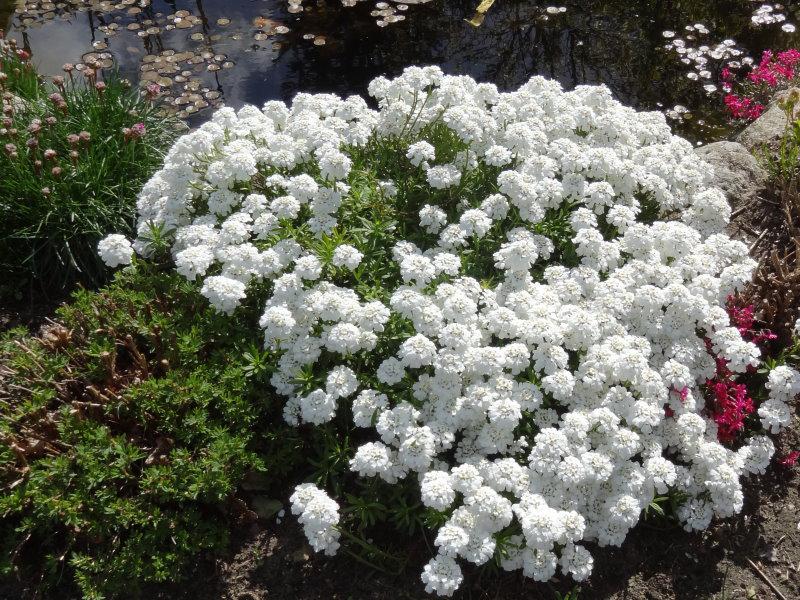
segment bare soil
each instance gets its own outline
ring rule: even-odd
[[[640,523],[621,548],[593,548],[596,560],[593,577],[581,586],[580,600],[602,599],[629,600],[711,599],[718,600],[800,599],[800,478],[778,466],[770,472],[747,485],[745,510],[737,518],[720,522],[705,532],[691,534],[666,521]],[[433,553],[422,538],[394,550],[410,558],[406,567],[400,574],[387,574],[360,564],[345,553],[333,558],[316,555],[306,544],[301,530],[289,515],[282,523],[256,524],[235,533],[235,541],[227,559],[200,564],[188,584],[153,590],[153,597],[162,600],[429,600],[418,575]],[[515,573],[494,572],[484,569],[465,569],[465,582],[454,598],[461,600],[552,600],[575,587],[568,579],[539,585]],[[795,447],[800,435],[789,431],[781,442],[784,447]],[[749,561],[766,576],[782,596],[774,592]]]

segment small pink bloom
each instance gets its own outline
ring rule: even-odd
[[[776,459],[777,463],[786,468],[790,468],[794,467],[800,457],[800,451],[796,450],[791,452],[787,455],[783,457]]]

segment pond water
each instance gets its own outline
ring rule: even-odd
[[[365,94],[367,84],[375,75],[396,75],[409,64],[439,64],[449,73],[466,74],[508,90],[537,73],[558,80],[567,88],[583,83],[606,83],[620,100],[639,108],[690,113],[674,122],[677,130],[693,139],[707,141],[720,138],[729,132],[722,116],[720,92],[704,90],[703,85],[713,85],[724,61],[711,58],[707,64],[683,64],[674,48],[664,48],[668,42],[681,38],[687,47],[714,46],[726,39],[736,41],[734,60],[759,56],[763,48],[786,48],[800,41],[792,26],[800,15],[800,2],[790,2],[761,14],[778,23],[754,25],[752,15],[763,3],[746,0],[579,0],[556,3],[530,1],[496,0],[479,28],[468,23],[479,0],[436,0],[399,3],[368,0],[135,0],[64,0],[57,2],[0,0],[0,25],[29,50],[43,74],[62,74],[63,63],[116,63],[123,74],[136,84],[159,83],[179,114],[196,123],[221,102],[234,106],[274,99],[289,100],[297,91]],[[703,74],[696,81],[686,76],[690,72]],[[687,32],[686,25],[702,25]]]

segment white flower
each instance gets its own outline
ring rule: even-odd
[[[758,409],[758,413],[761,418],[762,426],[772,433],[777,433],[791,422],[791,411],[788,405],[783,401],[775,399],[767,399]]]
[[[213,264],[215,257],[213,250],[209,247],[204,245],[191,246],[177,253],[175,257],[176,268],[177,272],[192,282],[199,276],[205,275],[209,267]]]
[[[206,278],[201,289],[201,294],[206,297],[218,312],[222,312],[226,314],[231,314],[246,296],[244,283],[238,280],[223,276],[212,276]]]
[[[446,472],[438,471],[429,471],[423,475],[421,483],[421,491],[422,501],[424,505],[439,511],[444,511],[452,504],[455,499],[455,490],[453,489],[451,477]]]
[[[335,399],[349,397],[358,389],[358,380],[354,371],[348,367],[344,366],[336,366],[328,375],[326,382],[326,392]]]
[[[458,185],[461,179],[461,171],[454,165],[448,164],[432,167],[427,170],[427,179],[428,183],[432,188],[439,189],[444,189]]]
[[[375,391],[370,389],[361,391],[353,402],[352,409],[354,422],[356,426],[364,428],[372,426],[374,420],[377,416],[378,411],[388,406],[388,400],[386,396]]]
[[[320,389],[318,389],[303,397],[299,398],[300,414],[303,421],[310,423],[319,425],[328,422],[334,417],[337,406],[335,396]]]
[[[391,357],[382,362],[378,368],[376,374],[379,380],[384,383],[389,385],[393,385],[401,381],[405,374],[405,371],[401,362],[395,358]]]
[[[349,460],[351,469],[363,476],[368,477],[389,473],[392,465],[390,448],[384,444],[377,442],[370,442],[359,447],[353,459]]]
[[[340,533],[336,528],[340,519],[339,512],[339,505],[313,484],[302,484],[297,487],[290,498],[292,514],[299,515],[299,520],[310,543],[315,551],[321,551],[328,555],[334,555],[338,549]]]
[[[453,558],[443,555],[439,555],[428,563],[424,568],[421,578],[425,586],[426,593],[435,593],[439,596],[452,596],[463,580],[463,576],[460,568]]]
[[[438,233],[447,222],[447,216],[445,212],[436,206],[426,204],[419,212],[420,222],[420,226],[424,228],[429,233],[434,234]]]
[[[486,213],[481,210],[475,209],[464,211],[459,222],[460,227],[464,230],[467,236],[483,237],[488,232],[492,225],[492,221]]]
[[[356,269],[363,259],[363,254],[354,247],[346,244],[341,244],[334,251],[332,259],[332,265],[339,267],[344,267],[350,270]]]
[[[800,393],[800,373],[787,366],[783,365],[774,368],[769,374],[766,386],[769,391],[769,398],[786,402],[791,400]]]
[[[271,211],[277,218],[294,219],[298,217],[301,205],[296,198],[290,195],[277,197],[271,201],[270,208]]]
[[[489,165],[497,167],[503,167],[511,162],[513,156],[511,150],[499,145],[494,145],[485,152],[484,157],[485,162]]]
[[[111,234],[101,240],[98,244],[98,252],[102,260],[108,267],[113,268],[123,265],[127,265],[132,262],[133,252],[133,248],[130,241],[124,236],[119,234]]]
[[[409,146],[406,155],[406,156],[413,166],[420,166],[423,162],[432,161],[435,159],[435,150],[433,146],[427,142],[423,141],[419,141]]]
[[[404,341],[401,345],[398,355],[404,366],[410,368],[419,368],[423,366],[432,364],[436,356],[436,347],[434,343],[423,335],[419,334]]]

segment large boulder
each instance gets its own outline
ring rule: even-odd
[[[783,108],[778,103],[792,93],[800,93],[800,88],[790,88],[775,95],[767,109],[762,115],[737,135],[735,139],[750,151],[755,151],[765,146],[771,150],[776,150],[787,127],[788,121],[787,115]]]
[[[741,143],[729,141],[721,141],[702,146],[696,149],[697,154],[714,168],[714,184],[724,191],[733,210],[747,205],[761,195],[766,186],[768,175],[748,149]]]

